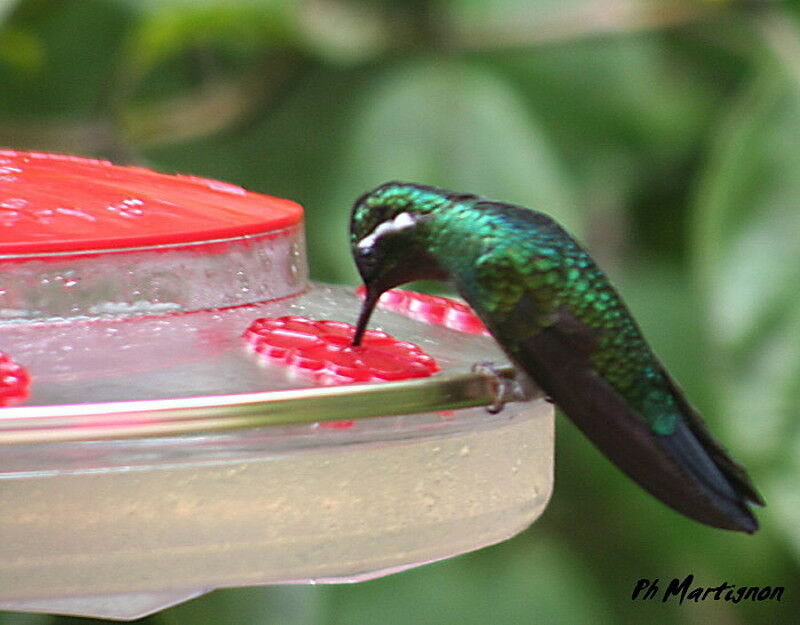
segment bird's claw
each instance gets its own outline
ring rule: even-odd
[[[531,394],[520,381],[516,379],[517,371],[506,367],[500,367],[491,362],[480,362],[474,364],[472,368],[472,372],[483,374],[491,377],[495,384],[495,398],[492,404],[488,405],[486,409],[489,413],[494,414],[499,413],[507,402],[524,401],[531,398]]]

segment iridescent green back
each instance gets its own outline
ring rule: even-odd
[[[587,362],[634,406],[657,433],[670,433],[679,414],[668,383],[637,325],[606,276],[573,238],[548,216],[522,207],[471,199],[443,204],[433,211],[434,219],[428,228],[429,248],[448,268],[458,288],[512,355],[515,345],[544,328],[559,323],[565,310],[593,330],[596,341]]]

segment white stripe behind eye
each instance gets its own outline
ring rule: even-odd
[[[367,249],[372,247],[379,238],[387,234],[398,232],[416,226],[416,219],[409,212],[402,212],[395,216],[392,220],[381,223],[368,235],[359,241],[357,245],[358,249]]]

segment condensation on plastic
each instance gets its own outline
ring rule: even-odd
[[[148,315],[231,307],[294,295],[305,289],[308,275],[302,226],[297,225],[275,232],[222,240],[107,251],[103,253],[69,253],[0,257],[0,323],[69,320],[108,316]]]

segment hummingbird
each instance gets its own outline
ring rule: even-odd
[[[765,505],[746,473],[716,440],[645,341],[640,328],[605,274],[579,243],[548,215],[530,209],[420,184],[396,181],[385,183],[359,197],[353,205],[350,228],[351,250],[366,291],[352,345],[358,346],[382,292],[408,282],[425,279],[448,281],[474,310],[515,367],[536,384],[614,464],[649,493],[683,515],[716,528],[754,533],[759,527],[749,505]]]

